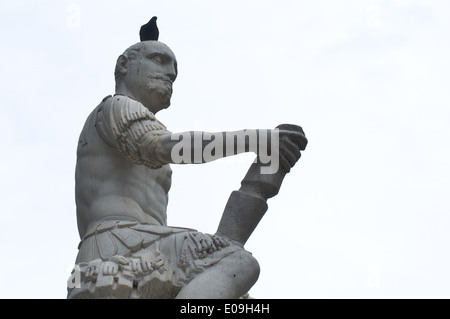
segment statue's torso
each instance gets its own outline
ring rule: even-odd
[[[100,136],[95,126],[96,122],[96,115],[100,106],[89,115],[80,137],[77,153],[76,178],[76,197],[78,226],[80,235],[82,238],[88,229],[96,225],[99,221],[107,219],[133,219],[143,223],[166,225],[167,218],[166,211],[168,200],[168,193],[171,183],[171,169],[169,165],[165,165],[160,168],[152,168],[142,165],[134,164],[129,161],[115,148],[107,144]]]

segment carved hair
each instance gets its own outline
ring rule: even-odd
[[[142,52],[144,48],[144,43],[140,42],[133,45],[127,49],[125,51],[121,56],[125,56],[129,62],[135,59],[140,57]],[[123,79],[125,75],[124,73],[120,71],[119,66],[119,57],[116,64],[114,75],[115,77],[116,87],[116,89]]]

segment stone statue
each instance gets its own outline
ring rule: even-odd
[[[115,95],[106,97],[90,114],[81,133],[77,150],[76,187],[77,222],[81,240],[74,270],[68,281],[68,298],[238,298],[245,295],[257,280],[259,273],[258,261],[243,248],[245,243],[267,210],[267,199],[277,194],[284,177],[299,159],[308,142],[300,126],[284,124],[272,130],[247,130],[215,133],[195,132],[172,133],[154,116],[161,110],[169,107],[172,94],[172,85],[177,76],[177,60],[169,47],[156,39],[142,39],[140,43],[131,46],[118,58],[115,71],[116,88]],[[255,152],[256,159],[245,176],[238,191],[232,191],[216,233],[212,235],[185,228],[167,226],[166,212],[172,172],[169,164],[205,163],[219,158],[238,154],[244,152]]]

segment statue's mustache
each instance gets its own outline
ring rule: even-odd
[[[147,76],[149,79],[157,80],[160,80],[168,82],[171,84],[173,83],[173,81],[170,77],[165,75],[161,73],[151,73],[147,74]]]

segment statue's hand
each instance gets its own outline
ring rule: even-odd
[[[308,142],[306,138],[303,130],[300,126],[289,124],[282,124],[276,127],[279,131],[279,139],[280,161],[281,166],[288,172],[294,166],[301,156],[300,151],[305,150]]]

